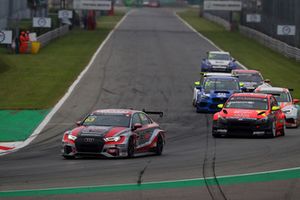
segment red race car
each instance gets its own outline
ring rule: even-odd
[[[129,158],[138,155],[152,154],[161,155],[162,153],[165,142],[165,131],[160,128],[158,124],[151,119],[147,114],[157,114],[162,117],[164,113],[160,112],[141,111],[126,109],[104,109],[102,110],[97,110],[88,115],[83,121],[77,122],[78,127],[75,128],[64,133],[62,141],[62,156],[67,159],[74,158],[80,156],[93,156],[116,157],[127,157]]]
[[[219,112],[214,114],[213,119],[212,135],[215,137],[231,135],[231,134],[236,135],[264,135],[274,137],[281,135],[284,136],[285,132],[285,116],[273,95],[268,94],[246,93],[234,93],[228,100],[225,104],[217,105],[223,109]]]

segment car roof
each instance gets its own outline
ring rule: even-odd
[[[229,56],[229,52],[221,51],[209,51],[208,53],[221,54],[228,54]]]
[[[222,80],[226,79],[229,79],[238,80],[238,78],[234,76],[208,76],[210,77],[206,77],[206,79],[224,79]]]
[[[140,111],[128,109],[99,109],[97,110],[96,110],[92,113],[95,114],[102,114],[100,113],[107,114],[130,114],[130,115],[137,112],[141,112]]]
[[[290,91],[286,88],[276,87],[261,87],[257,90],[261,92],[267,91],[266,92],[268,91],[271,92],[288,92]]]
[[[266,98],[272,96],[271,94],[255,93],[235,93],[231,96],[241,97],[245,97],[260,98]]]
[[[261,73],[259,71],[255,70],[250,70],[238,69],[234,69],[236,70],[232,70],[232,72],[241,73],[252,73],[250,74],[257,73]]]

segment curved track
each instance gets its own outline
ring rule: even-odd
[[[200,59],[205,56],[206,52],[215,48],[188,28],[174,15],[172,9],[143,9],[133,10],[108,41],[97,57],[93,65],[83,78],[70,97],[63,105],[33,143],[17,152],[12,154],[0,157],[0,191],[10,190],[67,187],[160,181],[204,177],[211,177],[295,167],[300,166],[300,140],[299,129],[289,129],[285,137],[273,139],[235,138],[213,139],[210,134],[211,124],[211,115],[197,114],[191,104],[193,82],[198,79]],[[78,120],[91,111],[99,108],[127,108],[161,110],[165,113],[164,119],[157,119],[162,127],[167,130],[167,144],[163,156],[154,156],[131,159],[93,159],[63,160],[60,155],[60,145],[62,134],[65,130],[75,126],[74,122]],[[208,184],[204,187],[195,187],[110,193],[95,193],[71,195],[58,195],[51,197],[61,199],[74,197],[76,199],[236,199],[300,199],[300,186],[299,179],[289,180],[231,185],[223,186],[218,184],[212,185]],[[35,197],[39,199],[49,199],[49,197]],[[21,199],[34,199],[34,197],[25,197]]]

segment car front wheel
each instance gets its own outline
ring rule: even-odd
[[[161,135],[158,135],[157,142],[155,150],[155,154],[157,155],[161,155],[162,153],[164,144],[163,139]]]

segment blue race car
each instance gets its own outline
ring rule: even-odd
[[[217,51],[209,51],[207,54],[207,58],[202,60],[201,67],[201,71],[204,72],[230,72],[238,67],[235,60],[230,56],[229,52]]]
[[[227,100],[233,93],[242,92],[242,88],[240,86],[239,81],[237,77],[223,76],[211,76],[213,77],[209,77],[205,78],[201,86],[197,86],[198,92],[197,94],[196,109],[197,112],[215,112],[220,111],[220,108],[217,108],[218,104],[224,104]]]

